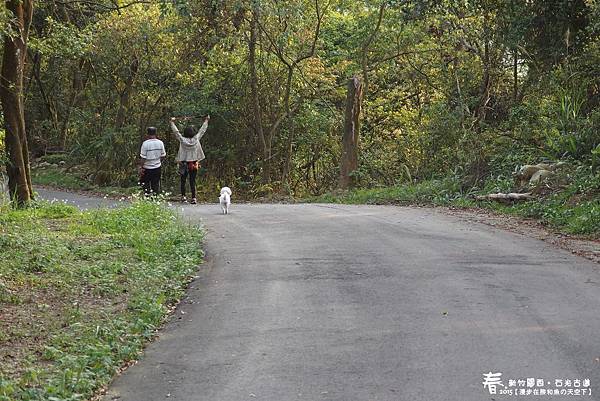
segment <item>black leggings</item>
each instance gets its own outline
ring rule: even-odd
[[[196,198],[196,179],[198,170],[189,170],[186,165],[184,169],[182,165],[180,178],[181,180],[180,186],[181,188],[181,195],[184,196],[186,195],[186,181],[189,176],[189,182],[191,193],[192,198]]]

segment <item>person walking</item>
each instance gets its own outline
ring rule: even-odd
[[[200,162],[205,159],[205,155],[201,146],[200,141],[207,129],[210,116],[207,116],[198,132],[194,126],[187,126],[184,130],[183,136],[175,124],[176,118],[172,117],[170,123],[172,132],[180,143],[177,158],[179,166],[181,196],[182,202],[186,202],[186,186],[188,179],[191,193],[191,204],[197,204],[196,193],[196,179],[198,171],[200,167]]]
[[[140,154],[139,170],[140,174],[140,181],[145,195],[147,196],[160,194],[160,188],[161,168],[162,160],[166,155],[164,144],[161,140],[157,138],[157,128],[153,127],[149,127],[147,130],[147,138],[142,144]]]

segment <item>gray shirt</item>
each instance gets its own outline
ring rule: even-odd
[[[140,152],[140,157],[144,159],[143,168],[148,169],[155,169],[161,166],[161,158],[166,156],[164,144],[161,140],[155,138],[153,139],[149,139],[143,142]]]
[[[179,149],[176,160],[180,162],[185,161],[200,161],[206,159],[200,143],[200,139],[206,132],[209,123],[206,120],[194,137],[188,138],[182,136],[174,122],[171,120],[171,130],[180,143]]]

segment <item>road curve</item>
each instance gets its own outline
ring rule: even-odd
[[[208,232],[205,244],[207,259],[189,293],[155,343],[150,345],[141,361],[115,380],[104,399],[128,401],[177,400],[239,401],[244,400],[363,400],[500,400],[512,397],[492,395],[483,387],[484,373],[501,373],[505,389],[520,390],[528,387],[509,387],[509,379],[542,378],[547,389],[555,389],[555,379],[590,380],[593,395],[578,398],[600,400],[600,271],[598,265],[536,240],[481,225],[471,225],[431,209],[372,206],[300,205],[234,205],[231,215],[221,216],[217,205],[186,206],[182,212],[191,222],[204,224]],[[573,398],[559,395],[547,398],[557,400]]]

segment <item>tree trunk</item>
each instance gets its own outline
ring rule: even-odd
[[[369,83],[368,71],[369,67],[369,56],[370,47],[373,42],[377,36],[380,30],[387,5],[388,1],[383,1],[379,7],[377,23],[374,29],[367,39],[363,45],[361,55],[362,78],[363,80],[363,96],[367,94]]]
[[[126,79],[125,86],[123,90],[120,94],[120,98],[119,107],[116,118],[115,123],[115,128],[118,132],[125,126],[126,120],[129,115],[130,109],[130,102],[131,94],[133,90],[133,86],[139,69],[139,62],[136,56],[132,62],[129,67],[129,74]]]
[[[48,117],[52,123],[52,128],[54,132],[59,132],[59,117],[53,100],[49,98],[43,82],[42,82],[40,74],[40,59],[41,57],[39,52],[36,52],[34,58],[34,64],[32,67],[32,74],[37,84],[48,114]],[[48,147],[46,143],[45,148]]]
[[[518,92],[519,94],[518,87],[518,48],[515,47],[514,51],[513,52],[513,101],[516,103],[518,99]]]
[[[358,167],[358,148],[359,142],[360,120],[362,92],[363,88],[362,83],[358,77],[354,77],[348,81],[348,88],[345,113],[345,119],[340,167],[339,188],[346,189],[353,185],[353,181],[351,175]]]
[[[481,123],[485,121],[487,116],[488,104],[491,98],[490,93],[492,79],[491,74],[492,65],[491,61],[490,36],[488,29],[489,21],[489,17],[486,13],[484,16],[484,39],[483,54],[479,54],[483,65],[483,74],[482,81],[480,85],[479,95],[479,99],[477,107],[475,110],[475,120],[474,125],[479,131]]]
[[[258,24],[259,12],[258,5],[255,5],[252,12],[252,17],[250,25],[249,56],[250,80],[254,127],[255,132],[258,136],[262,151],[263,162],[262,171],[262,180],[264,184],[270,182],[270,147],[266,139],[262,119],[262,111],[260,105],[260,99],[258,77],[256,65],[256,46],[258,39]]]
[[[8,22],[10,30],[14,32],[13,36],[5,35],[0,82],[0,102],[2,106],[6,131],[6,147],[8,158],[7,173],[9,181],[9,191],[14,202],[19,206],[24,205],[33,198],[33,192],[30,175],[29,156],[24,115],[23,88],[23,80],[27,47],[27,40],[33,12],[33,0],[9,0],[5,3],[8,11],[13,14]]]
[[[73,110],[78,103],[81,93],[85,88],[89,77],[90,67],[85,59],[81,59],[73,71],[72,84],[70,96],[60,131],[60,145],[62,150],[66,150],[67,146],[69,126],[71,117]],[[82,72],[85,67],[87,71],[84,77]]]

